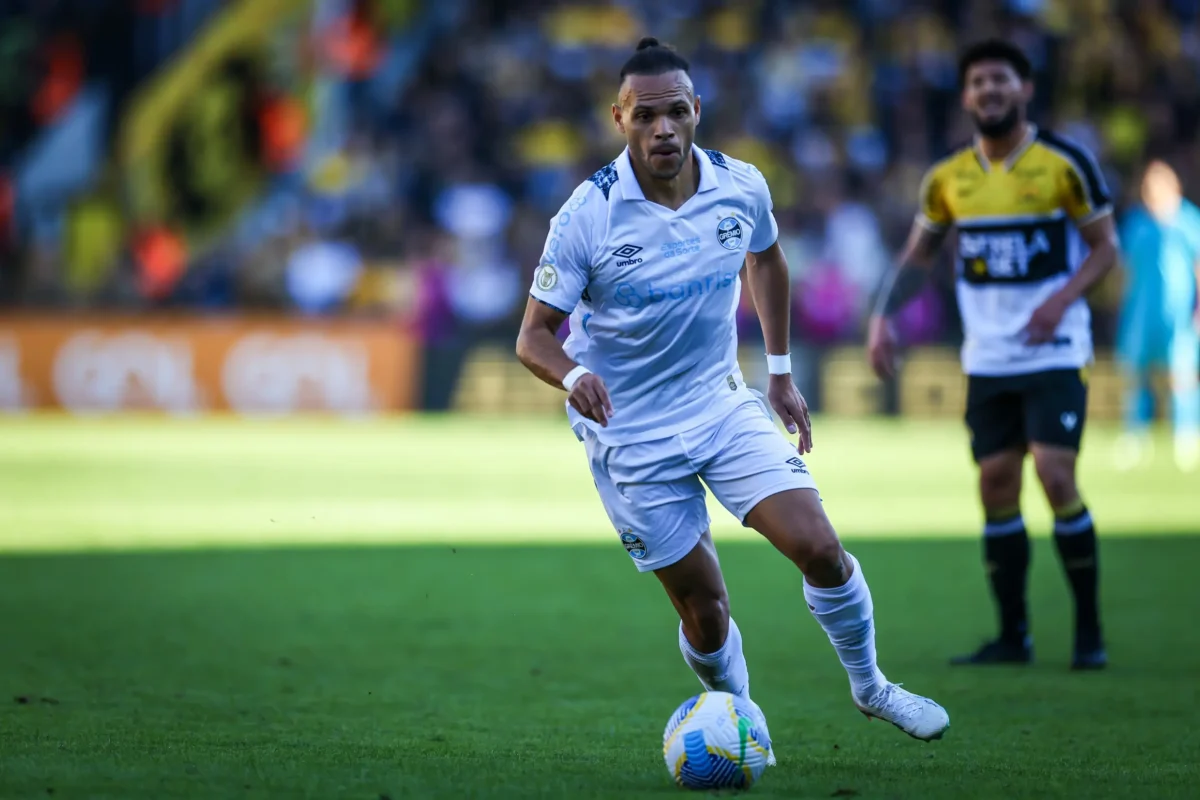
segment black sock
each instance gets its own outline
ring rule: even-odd
[[[1100,633],[1098,606],[1098,564],[1097,539],[1091,516],[1087,508],[1073,512],[1070,516],[1058,517],[1055,523],[1055,544],[1074,596],[1075,606],[1076,638],[1098,640]]]
[[[1022,516],[1017,514],[1003,518],[989,518],[984,531],[984,556],[993,594],[996,600],[1000,621],[1000,639],[1015,644],[1024,644],[1028,630],[1026,595],[1027,574],[1030,562],[1030,545]]]

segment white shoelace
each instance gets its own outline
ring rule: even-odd
[[[927,701],[906,690],[896,692],[903,684],[896,683],[888,685],[881,693],[880,698],[881,702],[873,704],[876,708],[881,710],[886,709],[894,713],[901,718],[908,719],[918,715],[926,707]]]

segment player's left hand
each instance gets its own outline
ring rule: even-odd
[[[1052,341],[1068,305],[1059,295],[1055,294],[1042,303],[1033,313],[1024,330],[1026,344],[1043,344]]]
[[[790,374],[784,375],[771,375],[769,381],[768,398],[772,407],[784,423],[789,433],[799,433],[798,451],[802,454],[811,452],[812,448],[811,422],[807,405],[794,383]]]

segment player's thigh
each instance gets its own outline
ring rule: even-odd
[[[717,425],[701,446],[692,445],[701,453],[702,465],[700,475],[723,507],[744,524],[751,511],[766,498],[795,489],[816,490],[816,483],[794,445],[785,437],[761,403],[750,401],[738,407]]]
[[[964,419],[969,432],[972,455],[976,462],[982,466],[985,460],[993,456],[1019,450],[1023,453],[1026,443],[1024,409],[1021,400],[1019,376],[969,376],[966,407]]]
[[[822,506],[814,479],[796,449],[778,428],[761,404],[751,402],[740,407],[723,421],[718,434],[710,441],[701,475],[719,502],[743,524],[757,531],[809,575],[818,579],[822,563],[835,567],[840,561],[841,548],[833,528]]]
[[[680,447],[674,439],[620,446],[605,446],[590,431],[585,433],[585,445],[594,482],[603,506],[617,532],[621,543],[640,572],[654,571],[678,562],[691,552],[709,525],[704,488]]]
[[[842,585],[846,578],[842,547],[832,524],[824,510],[820,497],[816,489],[787,489],[767,497],[752,508],[744,523],[757,531],[802,571],[810,584],[817,587],[832,587]]]
[[[1062,369],[1043,372],[1028,376],[1028,383],[1023,396],[1026,436],[1030,443],[1075,452],[1079,450],[1086,421],[1088,394],[1084,369]]]

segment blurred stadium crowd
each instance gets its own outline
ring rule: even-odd
[[[622,144],[610,125],[616,73],[639,36],[650,33],[673,43],[690,59],[703,105],[700,142],[757,164],[769,180],[794,279],[797,334],[817,343],[855,340],[889,258],[909,229],[920,174],[936,157],[971,134],[958,108],[956,52],[972,38],[1002,33],[1028,50],[1039,82],[1033,117],[1095,150],[1124,209],[1135,198],[1138,173],[1152,154],[1169,160],[1191,190],[1200,178],[1200,16],[1196,0],[703,0],[505,0],[315,0],[5,0],[0,11],[0,294],[9,307],[274,308],[313,314],[384,313],[417,327],[427,347],[451,350],[514,331],[550,219],[574,186],[616,155]],[[206,67],[204,80],[156,105],[223,23],[253,6],[260,32]],[[930,342],[955,335],[948,279],[910,309],[909,335]],[[1111,291],[1099,303],[1098,336],[1110,342],[1116,297]],[[758,336],[749,313],[743,335]]]

